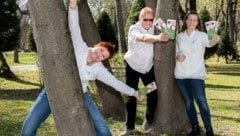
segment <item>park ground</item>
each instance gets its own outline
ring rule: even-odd
[[[42,86],[41,76],[40,72],[36,66],[37,65],[36,56],[32,53],[20,54],[20,64],[15,64],[11,62],[11,53],[5,54],[5,55],[13,71],[19,78],[18,80],[12,80],[0,78],[0,136],[18,136],[20,132],[23,121],[35,99],[39,93]],[[206,90],[208,102],[211,110],[212,120],[213,125],[216,136],[240,136],[240,62],[230,62],[229,64],[225,64],[222,58],[218,63],[216,56],[206,61],[207,67],[206,86]],[[41,127],[38,132],[38,136],[56,136],[56,130],[54,126],[54,122],[51,115],[47,120]],[[114,136],[119,135],[124,129],[125,123],[120,121],[115,121],[110,118],[106,119],[106,120]],[[136,131],[135,136],[142,136],[141,128],[142,118],[144,114],[145,105],[144,101],[138,104],[138,111],[136,124]],[[123,70],[119,73],[115,73],[118,78],[122,79],[124,71]],[[115,65],[112,67],[120,69],[123,66]],[[160,136],[169,136],[172,134],[163,134]],[[199,119],[202,127],[202,122],[199,115]],[[183,134],[176,134],[173,136],[179,136]]]

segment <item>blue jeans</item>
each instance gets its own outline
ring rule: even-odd
[[[23,124],[23,126],[21,132],[21,136],[35,136],[37,132],[37,130],[40,126],[48,117],[51,113],[51,111],[47,96],[46,91],[44,88],[41,93],[40,93],[31,109],[26,118]],[[111,133],[105,121],[101,115],[99,111],[93,102],[88,93],[84,93],[84,97],[86,105],[89,111],[90,115],[92,121],[96,132],[96,136],[111,136]]]
[[[205,84],[204,80],[198,79],[176,79],[177,85],[180,91],[182,97],[185,104],[186,111],[190,122],[193,125],[199,125],[196,109],[194,105],[194,100],[195,100],[199,108],[201,117],[203,121],[204,125],[205,128],[209,128],[213,127],[211,125],[210,113],[209,106],[208,107],[205,91]]]

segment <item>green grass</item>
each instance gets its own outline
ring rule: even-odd
[[[231,64],[225,64],[223,60],[219,60],[221,61],[217,63],[215,58],[206,61],[208,71],[206,79],[206,89],[208,101],[211,110],[212,120],[213,125],[216,135],[223,136],[240,136],[240,69],[240,64],[235,62],[231,62]],[[40,74],[38,71],[13,71],[19,78],[18,80],[9,80],[0,78],[0,136],[18,136],[20,132],[23,121],[35,99],[39,93],[41,85]],[[38,136],[51,136],[56,135],[56,131],[53,119],[51,115],[38,131]],[[112,131],[114,136],[118,135],[124,130],[125,126],[125,122],[115,121],[109,118],[110,119],[106,119],[108,124]],[[20,64],[16,64],[12,63],[11,66],[18,65],[32,64],[36,64],[36,54],[32,53],[22,53],[20,56]],[[141,136],[141,125],[145,107],[145,103],[143,102],[138,104],[138,108],[136,126],[137,131],[135,135],[137,136]],[[10,51],[6,56],[8,62],[13,60]],[[120,68],[122,64],[113,59],[111,63],[119,66]],[[200,122],[202,126],[202,123],[200,116],[199,117]],[[123,69],[120,73],[124,73]],[[26,58],[21,58],[22,55]],[[168,134],[162,134],[166,136]],[[118,57],[122,56],[115,56]]]
[[[3,53],[6,60],[9,66],[25,65],[34,65],[38,64],[37,54],[34,52],[19,52],[19,63],[14,63],[13,58],[13,52],[5,52]]]

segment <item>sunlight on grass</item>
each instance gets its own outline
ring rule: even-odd
[[[37,55],[35,52],[19,52],[19,63],[14,63],[13,58],[13,53],[12,51],[10,52],[5,52],[3,53],[6,60],[9,66],[25,65],[34,65],[38,64],[38,60]]]
[[[212,58],[206,61],[207,68],[206,85],[206,93],[212,116],[212,121],[215,133],[219,136],[240,136],[240,67],[240,62],[231,62],[227,65],[222,58],[218,63],[216,58]],[[22,124],[29,110],[39,93],[42,85],[41,77],[39,71],[13,71],[18,76],[19,80],[11,80],[0,78],[0,136],[6,136],[4,135],[14,136],[19,135],[21,130]],[[36,53],[26,53],[20,54],[20,64],[15,64],[10,61],[12,61],[11,52],[5,54],[8,62],[11,66],[15,65],[36,64]],[[122,55],[116,55],[111,61],[111,66],[115,69],[113,69],[115,76],[123,81],[125,80],[124,69],[122,58]],[[56,136],[56,130],[52,116],[51,115],[38,131],[38,136]],[[142,136],[141,123],[142,125],[146,104],[145,102],[138,102],[136,124],[136,131],[135,136]],[[114,136],[119,135],[125,128],[125,121],[116,121],[110,118],[106,119],[106,120]],[[202,127],[203,124],[199,114],[199,120]],[[167,134],[163,134],[160,136],[171,136]]]

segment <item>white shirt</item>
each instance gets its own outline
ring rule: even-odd
[[[130,28],[128,34],[128,50],[124,57],[124,58],[126,61],[130,66],[134,70],[144,74],[148,72],[150,72],[149,71],[153,65],[153,43],[137,41],[136,38],[139,35],[153,35],[154,33],[154,27],[152,27],[148,30],[144,29],[140,23],[138,22],[135,24],[130,26]]]
[[[68,18],[70,31],[74,49],[75,57],[76,57],[77,65],[82,84],[83,92],[87,92],[87,87],[89,80],[95,80],[97,79],[101,81],[119,91],[128,95],[133,95],[135,90],[131,88],[122,82],[118,80],[106,69],[102,63],[103,62],[98,62],[91,65],[87,65],[87,56],[90,49],[83,40],[82,38],[81,31],[79,25],[78,9],[71,9],[69,6],[69,11]]]
[[[187,57],[186,58],[183,62],[176,61],[175,70],[175,78],[180,79],[188,78],[193,79],[204,79],[204,78],[206,74],[206,70],[204,60],[205,47],[211,47],[209,43],[208,37],[206,33],[202,32],[196,30],[189,36],[184,32],[179,33],[176,38],[176,55],[183,54]]]

